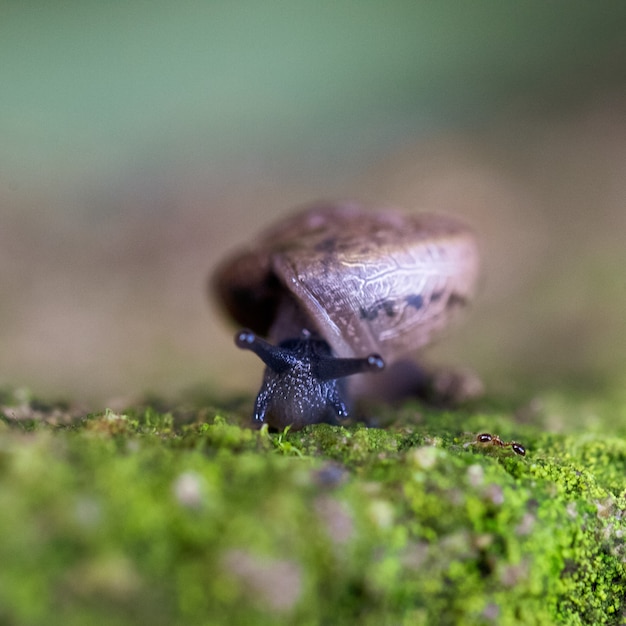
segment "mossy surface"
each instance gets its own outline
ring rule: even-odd
[[[519,407],[486,403],[452,412],[411,403],[379,415],[386,428],[311,426],[302,431],[273,434],[244,427],[248,406],[216,409],[198,401],[173,409],[152,404],[86,415],[36,402],[23,393],[3,392],[0,401],[0,621],[4,624],[193,624],[622,624],[626,614],[626,402],[619,396],[580,400],[547,394]],[[528,449],[525,457],[499,447],[474,444],[476,434],[487,431],[521,442]]]

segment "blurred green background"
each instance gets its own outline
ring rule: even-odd
[[[438,361],[471,364],[494,390],[626,382],[626,3],[621,1],[515,2],[263,2],[16,2],[0,1],[0,383],[29,386],[37,393],[69,396],[87,403],[115,403],[148,389],[167,394],[198,383],[210,389],[256,389],[261,365],[232,346],[232,331],[206,297],[206,275],[223,254],[293,206],[319,198],[352,197],[373,204],[462,214],[479,231],[486,260],[483,291],[467,323],[431,356]]]

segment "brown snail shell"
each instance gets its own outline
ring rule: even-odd
[[[240,324],[276,342],[299,334],[303,328],[322,336],[338,357],[358,357],[374,352],[390,363],[428,344],[441,333],[474,296],[479,268],[479,256],[475,238],[466,225],[454,218],[433,214],[407,213],[391,210],[368,211],[355,202],[315,204],[282,220],[262,233],[250,246],[234,254],[219,267],[213,278],[213,288],[229,314]]]

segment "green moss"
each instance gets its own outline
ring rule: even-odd
[[[626,610],[626,550],[623,539],[626,531],[626,417],[619,399],[576,402],[551,394],[517,410],[493,403],[458,412],[428,409],[413,403],[379,416],[388,428],[313,426],[298,432],[271,433],[245,428],[243,415],[201,406],[158,410],[153,407],[133,407],[121,413],[107,411],[87,416],[72,414],[68,407],[38,404],[28,394],[3,391],[0,442],[0,623],[94,625],[106,618],[120,624],[329,623],[358,624],[621,624]],[[525,458],[503,448],[475,444],[476,433],[489,431],[527,446]]]

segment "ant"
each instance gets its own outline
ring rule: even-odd
[[[504,448],[509,446],[516,455],[525,456],[527,450],[519,443],[514,441],[508,442],[503,441],[499,436],[488,433],[482,433],[477,435],[475,441],[471,443],[476,444],[498,446]]]

